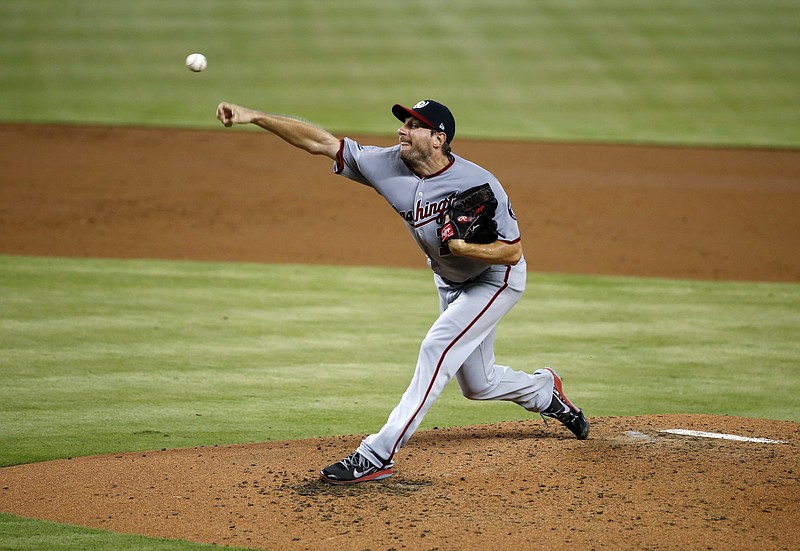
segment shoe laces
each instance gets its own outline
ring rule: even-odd
[[[539,412],[543,420],[546,427],[548,427],[547,417],[555,419],[562,423],[567,423],[575,419],[578,415],[562,398],[558,392],[554,390],[553,395],[553,401],[548,408],[549,409],[556,405],[558,410],[554,411],[545,411]]]
[[[347,469],[355,468],[359,470],[365,470],[373,466],[366,457],[365,457],[357,451],[352,453],[341,461],[341,464]]]

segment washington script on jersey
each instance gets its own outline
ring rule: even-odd
[[[401,211],[395,205],[391,205],[401,216],[407,222],[413,225],[413,227],[419,227],[433,221],[440,225],[444,224],[444,217],[449,207],[458,193],[454,192],[446,198],[434,203],[425,202],[424,207],[420,200],[417,201],[414,209],[406,211]]]

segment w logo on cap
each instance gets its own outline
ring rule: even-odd
[[[419,109],[424,107],[428,105],[430,103],[426,100],[421,100],[423,101],[420,101],[413,106],[413,109]]]

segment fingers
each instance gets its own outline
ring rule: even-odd
[[[230,104],[223,102],[218,105],[216,113],[217,118],[225,127],[229,127],[233,125],[235,121],[234,110],[234,106]]]

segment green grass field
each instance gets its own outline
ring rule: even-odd
[[[432,97],[449,104],[457,115],[459,137],[542,140],[799,147],[800,136],[800,4],[795,0],[618,0],[612,2],[545,0],[402,2],[295,0],[137,0],[3,0],[0,4],[0,121],[215,128],[214,107],[222,99],[301,116],[339,133],[388,134],[397,126],[387,106]],[[408,270],[0,257],[0,465],[106,452],[370,432],[381,424],[407,384],[421,337],[437,313],[430,273]],[[698,412],[800,421],[800,289],[798,285],[530,275],[527,296],[500,326],[498,359],[522,369],[555,364],[589,416]],[[208,546],[114,534],[0,515],[0,549],[204,549]],[[468,402],[453,385],[431,411],[423,427],[519,419],[527,415],[511,404]],[[204,52],[211,63],[206,73],[192,74],[182,65],[187,53]],[[383,295],[388,280],[394,293]]]
[[[603,3],[590,0],[507,0],[492,2],[461,0],[391,2],[304,0],[136,0],[5,0],[0,3],[0,120],[208,127],[216,124],[212,113],[220,100],[230,100],[275,112],[299,115],[337,132],[388,134],[397,126],[387,107],[433,96],[451,106],[457,117],[460,136],[549,140],[611,141],[799,147],[800,143],[800,4],[795,0],[621,0]],[[205,73],[192,74],[182,65],[187,53],[204,52],[211,63]]]
[[[169,540],[149,538],[141,536],[118,534],[97,530],[60,524],[22,519],[0,513],[0,549],[7,551],[25,551],[35,549],[46,551],[104,551],[113,550],[150,551],[202,551],[219,550],[220,546],[191,543],[179,540]],[[242,548],[225,546],[226,551],[235,551]]]
[[[167,448],[371,432],[381,425],[410,380],[420,340],[437,314],[436,296],[428,270],[242,264],[0,257],[0,284],[5,296],[0,308],[3,386],[0,390],[0,465],[124,450]],[[526,370],[555,365],[570,385],[570,395],[592,416],[679,412],[710,413],[800,421],[800,374],[796,366],[800,351],[800,285],[542,275],[531,275],[526,297],[503,322],[497,344],[498,361]],[[468,402],[453,384],[444,398],[434,406],[423,426],[460,425],[530,417],[513,404]]]

